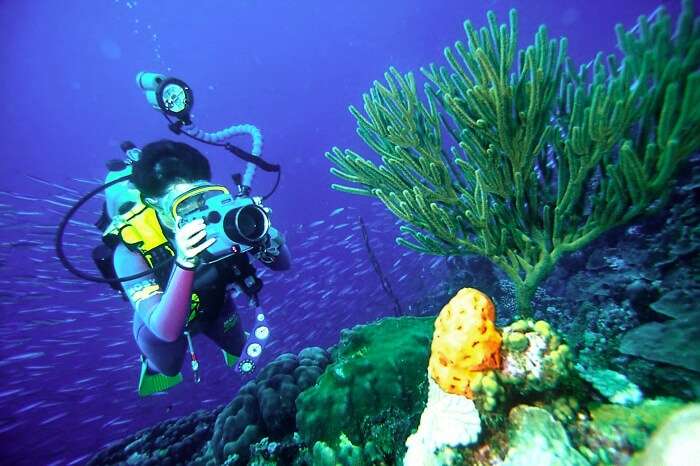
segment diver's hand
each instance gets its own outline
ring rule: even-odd
[[[205,222],[201,219],[196,219],[180,227],[176,227],[175,234],[175,240],[177,252],[176,260],[179,265],[185,268],[193,268],[197,266],[200,258],[196,257],[215,242],[217,238],[212,238],[206,239]],[[176,217],[176,225],[180,225],[180,219]]]

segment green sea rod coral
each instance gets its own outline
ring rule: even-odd
[[[445,50],[448,67],[431,65],[421,70],[430,82],[425,85],[426,103],[419,97],[414,76],[392,69],[385,75],[386,85],[376,81],[364,99],[364,114],[350,106],[358,124],[358,134],[381,159],[381,166],[350,150],[333,149],[325,155],[336,165],[330,172],[356,186],[332,185],[335,190],[376,197],[404,222],[397,243],[422,252],[441,255],[479,254],[490,259],[514,281],[520,314],[530,315],[532,295],[563,254],[579,250],[605,232],[663,205],[678,166],[700,146],[700,27],[690,0],[685,1],[674,32],[669,14],[663,9],[651,20],[643,15],[631,31],[616,27],[622,60],[599,53],[593,61],[576,69],[566,52],[566,39],[550,40],[543,25],[537,32],[533,46],[517,51],[518,22],[516,11],[511,11],[509,25],[499,25],[492,11],[488,15],[489,26],[477,30],[469,21],[465,22],[467,41]]]

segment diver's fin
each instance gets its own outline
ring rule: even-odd
[[[225,362],[228,367],[234,367],[237,362],[239,358],[240,357],[231,354],[222,349],[222,350],[224,357]]]
[[[223,349],[222,350],[225,362],[228,367],[234,367],[238,361],[240,356],[236,356],[229,353]],[[248,331],[244,331],[245,337],[247,340],[249,336],[250,335]]]
[[[138,387],[138,394],[143,397],[151,395],[155,393],[164,391],[169,389],[183,381],[183,377],[181,372],[174,376],[169,376],[159,373],[149,373],[148,366],[146,359],[142,357],[142,361],[141,370]]]

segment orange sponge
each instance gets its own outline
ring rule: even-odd
[[[472,397],[472,384],[482,378],[484,370],[500,368],[500,356],[501,336],[494,326],[495,308],[493,303],[487,295],[473,288],[464,288],[445,305],[436,320],[428,372],[444,392]]]

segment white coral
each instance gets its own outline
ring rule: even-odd
[[[478,411],[473,401],[463,396],[445,393],[428,374],[429,386],[428,399],[426,407],[421,416],[420,423],[417,431],[406,439],[407,450],[404,460],[404,466],[436,466],[442,463],[436,459],[435,451],[443,447],[460,445],[465,446],[476,442],[481,431],[481,424]]]
[[[517,378],[522,378],[526,376],[531,375],[537,378],[541,376],[542,364],[547,348],[547,343],[545,338],[538,333],[531,331],[525,334],[529,344],[524,352],[516,352],[504,351],[502,363],[502,372],[506,375]]]

